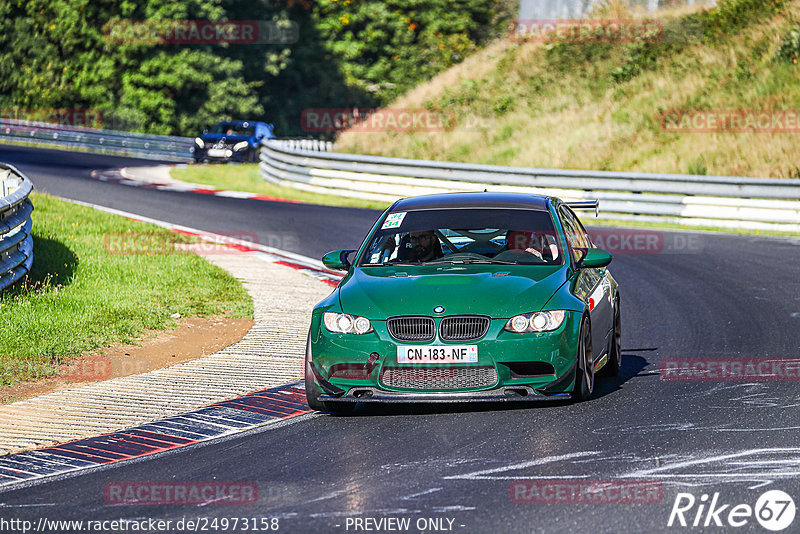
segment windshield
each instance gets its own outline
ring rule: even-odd
[[[250,136],[254,135],[254,127],[248,123],[239,124],[225,123],[218,123],[209,130],[209,133],[218,134],[222,134],[230,136]]]
[[[389,213],[378,231],[373,235],[359,262],[359,266],[382,265],[452,263],[486,263],[540,265],[555,265],[563,263],[562,255],[550,213],[546,211],[494,208],[490,209],[450,209],[428,210]]]

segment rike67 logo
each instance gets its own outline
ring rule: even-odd
[[[785,530],[795,521],[796,507],[791,496],[780,490],[769,490],[758,497],[754,506],[744,503],[736,504],[724,503],[718,491],[711,496],[704,494],[699,498],[689,493],[678,493],[672,506],[667,526],[692,527],[716,527],[737,528],[752,524],[753,518],[764,529],[777,532]]]

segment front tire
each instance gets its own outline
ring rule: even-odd
[[[305,367],[305,389],[307,401],[310,408],[316,411],[322,411],[343,414],[352,412],[355,408],[355,402],[350,403],[330,402],[319,401],[318,398],[322,392],[316,383],[310,361],[310,334],[307,346],[307,351]]]
[[[594,387],[594,369],[592,345],[591,328],[588,318],[584,316],[581,323],[579,338],[578,348],[576,357],[577,361],[575,382],[572,393],[572,397],[575,402],[582,402],[587,400],[591,397]]]

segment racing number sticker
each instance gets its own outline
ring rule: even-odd
[[[381,229],[387,229],[396,228],[400,226],[407,212],[399,212],[397,213],[393,213],[388,215],[383,224]]]

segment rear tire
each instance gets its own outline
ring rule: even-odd
[[[612,337],[610,343],[608,361],[598,374],[608,377],[618,376],[621,368],[621,327],[620,304],[619,297],[617,297],[614,314],[614,321]]]
[[[573,402],[582,402],[587,400],[591,397],[594,387],[594,372],[591,329],[588,318],[584,317],[581,323],[578,347],[576,358],[577,361],[575,382],[572,393]]]

